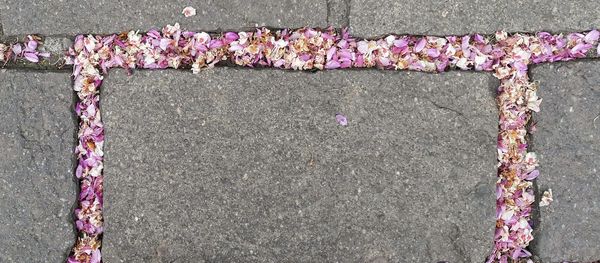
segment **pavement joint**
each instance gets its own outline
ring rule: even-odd
[[[2,12],[0,12],[0,39],[4,34],[4,32],[2,22],[3,21],[2,18]]]
[[[342,28],[348,28],[350,27],[349,23],[350,19],[349,20],[350,10],[350,0],[325,0],[327,8],[327,17],[326,21],[328,25],[330,25]]]

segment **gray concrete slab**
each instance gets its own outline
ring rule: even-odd
[[[498,85],[490,75],[455,72],[439,75],[406,72],[356,71],[333,71],[314,73],[218,68],[204,71],[197,75],[181,71],[138,71],[127,77],[124,71],[112,71],[104,83],[101,103],[106,130],[104,258],[109,262],[436,262],[483,262],[491,249],[495,224],[496,136],[497,118],[493,89]],[[346,128],[335,122],[336,111],[346,114],[350,123]]]
[[[0,75],[0,146],[2,153],[0,165],[0,262],[63,262],[75,240],[75,235],[72,222],[72,208],[75,203],[77,185],[73,178],[73,148],[75,140],[75,124],[72,118],[72,94],[69,73],[44,73],[1,70]]]
[[[326,26],[327,6],[326,1],[317,2],[306,0],[273,0],[252,2],[235,0],[216,0],[202,1],[174,0],[170,1],[154,0],[123,1],[119,0],[51,0],[43,1],[21,0],[0,0],[1,21],[6,35],[38,33],[46,35],[57,34],[98,33],[112,33],[133,30],[147,30],[153,27],[160,27],[178,22],[186,29],[196,30],[238,29],[244,27],[265,26],[281,27]],[[198,11],[196,16],[186,18],[181,13],[186,6],[192,6]]]
[[[600,161],[600,102],[600,61],[586,61],[582,62],[553,64],[534,67],[532,77],[540,82],[539,96],[543,99],[540,113],[535,116],[538,122],[538,131],[534,136],[534,149],[540,154],[541,174],[538,180],[540,191],[552,189],[554,201],[550,206],[540,208],[541,219],[535,240],[537,253],[546,262],[562,262],[563,260],[585,262],[600,260]]]
[[[354,34],[361,36],[372,36],[390,33],[430,34],[437,35],[477,33],[493,33],[498,30],[528,32],[545,30],[554,31],[580,31],[600,27],[600,9],[597,2],[584,0],[528,0],[506,1],[471,0],[458,0],[436,1],[352,0],[351,5],[350,25]]]

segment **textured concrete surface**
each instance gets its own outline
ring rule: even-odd
[[[71,213],[76,194],[76,184],[73,180],[72,164],[75,127],[71,114],[72,95],[68,73],[41,73],[1,70],[0,75],[0,148],[3,154],[0,158],[0,262],[63,262],[75,238],[71,217]]]
[[[286,27],[321,26],[332,25],[338,27],[350,25],[354,34],[367,37],[390,33],[435,34],[493,33],[498,30],[519,31],[576,31],[600,27],[600,10],[595,2],[582,0],[488,1],[481,0],[419,1],[332,0],[320,1],[297,0],[248,2],[236,0],[183,1],[179,0],[174,1],[144,0],[139,1],[87,0],[82,1],[64,0],[32,1],[0,0],[0,20],[6,35],[35,33],[46,34],[111,33],[135,29],[146,30],[152,27],[160,27],[178,22],[185,28],[195,30],[237,29],[257,26]],[[180,13],[185,6],[191,6],[197,8],[197,16],[186,18]]]
[[[539,132],[534,135],[534,147],[540,155],[541,173],[538,182],[541,191],[551,188],[554,196],[554,202],[549,206],[540,208],[541,220],[537,234],[536,249],[540,257],[548,262],[556,262],[564,260],[587,262],[600,259],[600,161],[600,92],[600,61],[588,61],[584,62],[565,63],[536,67],[533,71],[533,78],[540,81],[539,97],[543,98],[542,110],[537,116]]]
[[[102,104],[106,126],[105,201],[106,228],[103,253],[108,262],[437,262],[483,262],[491,249],[494,227],[495,142],[497,117],[492,89],[497,86],[490,75],[452,72],[442,75],[371,71],[346,71],[310,73],[263,70],[254,71],[220,68],[205,71],[198,75],[180,71],[137,71],[130,78],[122,71],[113,71],[104,83]],[[343,128],[334,121],[338,111],[348,115],[349,125]]]
[[[490,249],[493,235],[496,120],[492,90],[497,86],[490,76],[451,72],[441,75],[368,71],[308,73],[217,69],[194,75],[188,72],[137,72],[130,78],[121,71],[112,72],[104,88],[107,129],[107,230],[104,253],[108,262],[334,261],[399,262],[481,262]],[[249,27],[351,26],[354,35],[371,37],[387,33],[460,34],[475,32],[490,33],[500,29],[511,31],[574,31],[600,27],[600,12],[595,1],[473,1],[461,0],[439,1],[308,0],[264,1],[169,1],[59,0],[37,1],[0,0],[0,35],[39,33],[48,35],[118,32],[133,29],[145,30],[177,22],[191,30],[239,29]],[[77,194],[72,172],[73,124],[69,74],[0,71],[0,147],[6,155],[0,159],[0,262],[62,262],[74,238],[70,212]],[[599,260],[600,224],[597,157],[600,147],[599,61],[581,63],[538,66],[531,76],[541,82],[542,112],[536,117],[540,122],[532,146],[542,159],[540,190],[553,189],[556,202],[541,209],[532,250],[546,262],[568,260]],[[47,48],[54,52],[69,42],[58,36],[47,41]],[[349,116],[349,127],[336,125],[333,115],[339,111]],[[180,12],[186,5],[196,7],[198,15],[186,19]]]
[[[326,26],[327,12],[327,6],[326,1],[293,0],[274,0],[249,2],[236,0],[210,0],[206,1],[172,0],[168,1],[156,0],[123,1],[117,0],[50,0],[40,1],[0,0],[1,21],[6,35],[35,33],[46,34],[111,33],[133,30],[140,30],[145,31],[153,27],[160,27],[178,22],[186,29],[195,30],[237,29],[245,27],[264,26],[283,27]],[[181,13],[186,6],[191,6],[197,9],[197,15],[189,18],[184,17]]]
[[[438,35],[476,33],[493,33],[498,30],[526,32],[549,30],[553,32],[562,31],[579,31],[600,27],[600,9],[597,2],[584,0],[528,0],[506,1],[471,0],[427,1],[360,0],[351,0],[350,24],[355,35],[363,36],[373,36],[391,33],[431,34]]]

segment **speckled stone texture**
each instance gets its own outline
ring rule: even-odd
[[[543,100],[540,113],[535,116],[538,123],[538,132],[534,134],[533,146],[540,155],[540,168],[541,174],[537,181],[541,192],[548,189],[552,189],[554,201],[551,205],[540,209],[541,221],[536,232],[535,249],[544,262],[562,262],[563,260],[585,262],[600,260],[600,103],[600,61],[585,61],[572,63],[563,63],[539,66],[534,68],[532,76],[540,82],[540,89],[538,94]]]
[[[73,98],[68,73],[41,73],[0,70],[0,148],[2,152],[0,159],[0,262],[63,262],[75,238],[71,217],[72,208],[75,203],[76,187],[73,177],[73,148],[75,140],[75,124],[71,114]]]
[[[554,32],[588,30],[594,28],[600,28],[600,10],[596,1],[578,0],[518,0],[504,1],[470,0],[426,1],[364,0],[352,0],[349,20],[354,34],[360,36],[373,36],[392,33],[443,35],[454,34],[483,33],[492,34],[499,30],[505,30],[511,32],[531,32],[547,30]]]
[[[493,193],[495,179],[497,118],[494,102],[496,80],[483,73],[452,72],[436,75],[401,72],[355,71],[309,73],[219,68],[193,75],[188,71],[139,71],[129,78],[123,71],[112,71],[103,87],[102,104],[107,124],[106,165],[107,230],[103,253],[107,262],[217,262],[238,261],[267,262],[440,262],[482,262],[492,246],[495,203]],[[547,30],[552,32],[600,29],[600,9],[595,1],[572,0],[496,1],[402,1],[346,0],[224,1],[0,0],[0,35],[40,33],[48,36],[47,49],[58,55],[73,34],[90,33],[101,34],[159,27],[177,22],[189,30],[238,30],[253,27],[350,26],[354,36],[372,37],[388,33],[445,35],[449,34],[492,33],[498,30],[529,32]],[[74,237],[71,212],[77,194],[72,171],[75,124],[71,111],[73,101],[68,73],[1,71],[0,76],[0,146],[6,154],[0,161],[0,262],[63,262]],[[531,76],[541,82],[542,112],[535,117],[539,122],[532,149],[540,155],[542,175],[537,182],[540,190],[553,189],[556,202],[541,209],[532,250],[545,261],[600,260],[598,172],[599,132],[599,61],[538,66]],[[347,114],[350,123],[347,128],[335,124],[335,112]],[[188,5],[197,8],[197,15],[186,19],[180,12]]]
[[[105,199],[106,228],[103,253],[107,262],[432,262],[446,260],[453,262],[483,262],[491,249],[494,229],[496,162],[495,152],[497,115],[494,103],[494,90],[498,84],[490,75],[453,72],[441,75],[372,71],[331,71],[314,73],[216,68],[195,75],[180,71],[138,71],[129,77],[121,70],[111,72],[104,84],[101,105],[106,126]],[[343,128],[334,121],[336,112],[347,114],[349,125]]]
[[[180,23],[182,27],[191,30],[217,30],[236,29],[260,26],[280,27],[327,26],[327,6],[326,1],[292,0],[242,1],[236,0],[210,0],[206,1],[172,0],[167,1],[159,0],[143,0],[133,1],[111,0],[47,0],[43,1],[17,0],[0,0],[1,21],[6,35],[39,33],[47,35],[54,34],[70,34],[93,33],[98,34],[115,33],[132,30],[140,30],[145,31],[153,27],[160,28],[168,24]],[[191,6],[197,9],[197,15],[186,18],[181,12],[185,6]]]

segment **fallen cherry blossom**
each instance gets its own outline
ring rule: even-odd
[[[391,70],[411,70],[429,72],[441,72],[452,69],[483,71],[492,72],[501,82],[497,95],[499,113],[498,156],[498,178],[496,188],[497,207],[495,241],[488,262],[504,262],[528,258],[532,254],[525,249],[533,238],[530,219],[534,200],[532,180],[539,176],[537,156],[532,152],[528,152],[527,127],[532,112],[538,112],[542,101],[536,94],[537,84],[530,81],[527,73],[529,65],[544,62],[567,61],[584,57],[598,48],[598,30],[580,33],[552,34],[544,32],[529,34],[498,32],[493,36],[473,35],[440,37],[432,36],[389,35],[376,39],[361,39],[351,36],[347,30],[321,29],[308,28],[272,30],[265,28],[258,28],[252,31],[226,32],[219,34],[185,31],[177,24],[144,33],[133,31],[121,34],[77,36],[65,60],[74,67],[74,87],[79,99],[75,110],[80,119],[79,142],[76,151],[78,162],[76,175],[80,180],[79,208],[75,212],[79,237],[68,262],[100,262],[101,250],[103,193],[102,182],[104,131],[99,108],[99,89],[104,76],[110,68],[120,67],[130,71],[135,68],[158,69],[187,67],[195,73],[219,65],[234,65],[251,68],[266,67],[296,70],[322,70],[352,68],[375,68]],[[345,116],[336,113],[336,121],[342,126],[348,125]],[[28,59],[35,60],[30,54]]]
[[[182,14],[186,17],[190,17],[196,15],[196,9],[192,7],[188,6],[183,9]]]
[[[544,191],[543,195],[539,204],[540,207],[549,206],[550,204],[553,200],[552,189],[548,189],[547,191]]]
[[[343,126],[347,126],[348,124],[347,118],[343,115],[339,113],[337,113],[335,117],[336,117],[336,120],[338,124]]]

